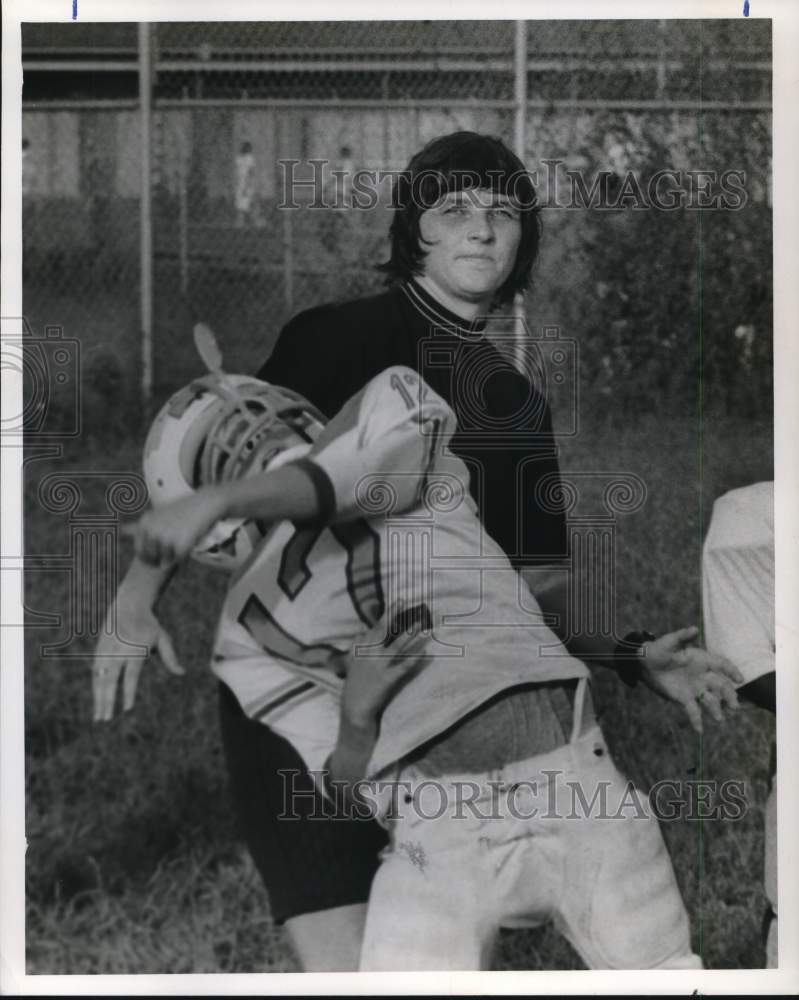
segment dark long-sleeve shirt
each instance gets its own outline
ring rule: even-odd
[[[405,365],[418,371],[429,385],[451,405],[458,419],[458,429],[451,446],[469,468],[471,489],[485,528],[516,566],[553,561],[566,555],[566,535],[563,514],[543,507],[537,498],[536,487],[550,494],[559,472],[549,409],[542,393],[522,376],[484,335],[484,323],[469,324],[445,308],[416,283],[410,282],[373,296],[340,304],[323,305],[298,314],[282,331],[272,354],[257,376],[299,392],[330,417],[372,377],[391,365]]]

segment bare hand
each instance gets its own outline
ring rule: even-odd
[[[134,539],[135,553],[144,563],[154,566],[168,566],[187,558],[194,546],[213,526],[223,514],[220,494],[212,488],[200,490],[190,496],[147,511],[137,522],[123,526],[122,533]]]
[[[397,657],[361,655],[350,653],[343,657],[340,664],[347,672],[342,694],[341,713],[342,720],[357,729],[368,729],[376,725],[383,710],[402,684],[420,664],[419,656],[401,656]]]
[[[92,669],[93,721],[107,721],[113,718],[118,684],[121,675],[123,682],[123,711],[129,711],[133,706],[141,670],[152,649],[157,649],[166,668],[176,676],[186,673],[178,662],[170,636],[160,624],[149,607],[137,607],[129,602],[128,596],[121,590],[108,616],[106,632],[97,643]],[[116,618],[116,629],[110,635],[112,625]]]
[[[698,647],[689,645],[700,633],[695,626],[666,634],[654,641],[644,644],[643,680],[650,688],[666,698],[682,705],[694,729],[701,733],[703,724],[701,706],[718,722],[724,721],[724,706],[731,710],[737,709],[738,702],[735,685],[742,683],[743,677],[735,666],[727,660]]]

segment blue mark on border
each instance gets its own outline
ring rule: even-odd
[[[743,11],[743,17],[749,17],[749,11],[750,7],[749,0],[744,0]]]
[[[72,20],[77,20],[78,14],[78,0],[72,0]],[[747,5],[748,8],[748,2]]]

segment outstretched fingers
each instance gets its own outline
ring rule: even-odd
[[[696,698],[690,698],[681,703],[688,717],[690,724],[697,733],[701,734],[703,730],[703,726],[702,713]]]
[[[708,659],[708,669],[713,670],[717,675],[722,675],[737,684],[743,684],[744,678],[739,669],[730,661],[724,657],[709,653],[705,653]]]
[[[708,687],[698,698],[702,706],[711,716],[715,721],[720,723],[724,721],[724,717],[720,699],[718,695]]]
[[[725,676],[715,672],[710,671],[707,676],[706,683],[707,690],[715,694],[719,700],[720,703],[733,710],[737,709],[739,705],[736,689],[732,682]]]
[[[697,626],[691,626],[676,630],[676,631],[670,635],[677,646],[684,645],[695,640],[699,634],[699,630]]]
[[[94,709],[93,721],[109,721],[113,716],[117,685],[120,669],[126,661],[109,657],[95,661],[92,670],[93,705]]]
[[[132,709],[135,699],[139,679],[144,661],[140,656],[139,658],[129,658],[126,662],[123,681],[123,711],[127,712]]]
[[[162,627],[159,633],[156,643],[156,648],[166,669],[174,675],[181,676],[185,674],[185,670],[180,664],[177,657],[171,637],[167,631]]]

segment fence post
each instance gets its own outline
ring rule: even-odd
[[[294,296],[293,281],[293,234],[292,209],[284,206],[283,212],[283,258],[284,280],[284,301],[288,317],[293,311]]]
[[[666,20],[662,19],[658,20],[657,43],[657,69],[656,73],[657,87],[657,99],[663,100],[666,92],[667,72],[666,60],[667,54]]]
[[[515,24],[514,69],[514,151],[521,161],[525,164],[526,150],[527,80],[528,53],[527,48],[527,21],[518,19]],[[514,360],[517,369],[524,371],[524,355],[526,331],[524,297],[522,293],[517,293],[514,298],[513,312],[514,316],[515,343]]]
[[[183,118],[177,120],[179,140],[179,248],[180,272],[180,282],[181,292],[185,297],[188,292],[188,277],[189,273],[188,250],[188,195],[189,151],[188,128],[183,128]],[[188,96],[188,89],[184,87],[182,92],[185,100]],[[191,111],[183,114],[192,114]]]
[[[292,210],[289,204],[277,210],[282,212],[282,240],[283,262],[284,292],[284,302],[287,318],[292,315],[294,304],[294,297],[293,270],[294,266],[293,249],[294,242]],[[288,117],[283,114],[281,123],[282,127],[281,131],[284,149],[291,149],[290,145],[286,140],[289,132]],[[286,201],[285,188],[282,201]]]
[[[147,413],[152,392],[153,372],[152,322],[153,318],[152,259],[152,184],[151,179],[152,69],[150,25],[144,21],[138,27],[139,69],[139,90],[141,149],[140,245],[140,296],[142,347],[142,373],[141,390],[143,409]]]

